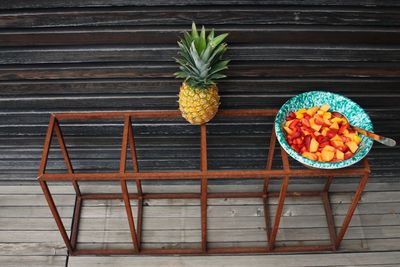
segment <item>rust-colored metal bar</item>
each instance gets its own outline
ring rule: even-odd
[[[327,180],[324,186],[323,192],[328,192],[333,181],[333,176],[329,176],[328,175]]]
[[[66,231],[61,218],[58,211],[54,201],[47,184],[46,182],[40,179],[39,178],[39,182],[42,189],[44,193],[45,198],[49,206],[51,212],[56,222],[58,228],[60,232],[66,246],[69,252],[73,252],[73,247]]]
[[[137,252],[139,252],[139,244],[134,222],[130,201],[126,180],[123,178],[121,178],[121,184],[122,194],[125,205],[128,220],[134,249]],[[120,164],[120,173],[122,174],[125,172],[126,168],[127,147],[128,141],[128,136],[130,120],[129,116],[126,116],[124,122],[123,134],[122,141],[121,151]]]
[[[298,169],[284,170],[237,170],[215,171],[208,171],[204,174],[199,171],[193,171],[181,172],[177,171],[171,172],[166,171],[164,172],[146,172],[132,173],[128,172],[124,173],[74,173],[72,176],[74,180],[85,180],[89,181],[104,180],[119,180],[121,177],[128,180],[133,180],[137,179],[144,180],[192,180],[201,179],[202,175],[206,175],[207,179],[264,179],[265,176],[276,177],[288,176],[292,178],[308,176],[313,177],[327,176],[327,174],[340,177],[353,176],[359,176],[368,173],[362,168],[360,169],[326,170],[325,171],[317,170],[302,170]],[[71,180],[71,175],[67,173],[44,173],[41,177],[47,181],[66,181]]]
[[[338,248],[346,232],[351,220],[355,210],[361,197],[363,191],[367,183],[369,175],[365,174],[360,181],[354,196],[353,197],[351,204],[344,219],[341,227],[337,236],[335,244],[336,244],[336,248]]]
[[[332,247],[332,250],[336,250],[337,249],[336,244],[336,231],[333,214],[332,211],[330,202],[329,193],[326,191],[325,190],[322,194],[322,198],[325,211],[330,238]]]
[[[39,176],[43,175],[45,172],[46,167],[52,138],[53,132],[54,131],[55,117],[52,115],[51,115],[47,130],[47,131],[43,148],[41,161],[38,173]]]
[[[132,124],[130,119],[129,117],[128,132],[128,136],[130,151],[131,155],[132,165],[134,173],[138,173],[139,171],[139,167],[138,162],[136,149],[134,135]],[[136,179],[135,181],[137,189],[138,194],[141,195],[143,194],[142,186],[141,181]]]
[[[143,199],[201,199],[201,193],[144,193],[142,196]],[[207,198],[263,198],[263,192],[215,192],[213,193],[207,193]],[[81,198],[84,200],[94,200],[101,199],[105,200],[118,199],[123,199],[122,195],[117,193],[98,193],[100,194],[92,193],[85,193],[87,194],[82,194]],[[315,196],[321,196],[321,192],[317,191],[297,191],[293,192],[287,192],[286,196],[300,197],[305,196],[311,197]],[[140,199],[139,195],[135,193],[129,193],[129,199]],[[279,197],[279,192],[269,192],[268,197]]]
[[[207,125],[203,124],[199,127],[201,128],[201,142],[200,149],[201,155],[200,159],[201,163],[200,169],[202,174],[201,179],[201,243],[202,251],[205,252],[207,251],[207,191],[208,183],[207,176],[205,175],[208,169],[207,162],[207,139],[206,126]]]
[[[138,241],[139,251],[141,250],[142,232],[143,222],[143,197],[141,194],[138,199],[138,203],[137,220],[137,237]]]
[[[111,112],[77,112],[55,113],[54,115],[57,119],[62,120],[68,119],[69,120],[76,120],[99,119],[122,119],[126,116],[133,118],[181,118],[181,112],[177,110],[158,110],[156,111],[133,111]],[[239,109],[235,110],[220,110],[217,114],[217,116],[221,116],[232,117],[230,116],[238,117],[261,116],[275,116],[278,111],[277,109]]]
[[[267,159],[266,170],[271,170],[272,168],[273,159],[276,143],[276,134],[274,129],[272,129],[271,137],[270,142]],[[268,190],[269,183],[270,177],[268,176],[266,176],[264,180],[264,186],[263,191],[266,196],[268,192]]]
[[[75,250],[77,247],[77,241],[79,229],[79,225],[81,213],[82,203],[82,197],[80,196],[76,196],[74,212],[72,225],[71,236],[71,244],[73,249]]]
[[[263,193],[262,197],[263,197],[264,216],[265,220],[266,229],[267,243],[268,249],[270,249],[268,241],[271,235],[271,224],[269,210],[269,205],[267,204],[269,195],[268,191],[270,179],[270,176],[265,176],[264,180]],[[267,171],[272,169],[272,165],[274,154],[276,143],[276,134],[274,129],[272,129],[272,130],[269,147],[267,158],[267,162],[266,167]]]
[[[66,145],[65,144],[62,132],[57,119],[56,118],[54,125],[55,132],[58,140],[59,145],[63,155],[64,161],[65,161],[68,172],[68,173],[73,174],[74,172]],[[72,183],[77,196],[80,196],[81,194],[79,186],[77,182],[78,181],[72,180]]]
[[[272,228],[271,233],[268,241],[270,250],[275,248],[275,244],[276,238],[278,232],[280,221],[282,214],[284,206],[284,202],[286,197],[289,180],[289,176],[284,176],[282,182],[278,200],[278,204],[277,209],[275,215],[274,224]],[[282,157],[283,165],[284,170],[289,171],[289,164],[288,157],[286,153],[283,149],[281,149],[281,153]]]

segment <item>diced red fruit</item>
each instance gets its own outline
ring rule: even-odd
[[[294,129],[295,129],[297,125],[300,121],[301,120],[295,119],[290,123],[289,128],[293,130]]]
[[[316,139],[320,144],[324,138],[324,136],[322,135],[320,135],[316,137]]]
[[[342,135],[340,136],[344,143],[345,141],[345,143],[348,142],[352,141],[352,139],[346,136]]]
[[[294,139],[300,137],[301,135],[301,131],[297,130],[298,131],[294,131],[293,135],[292,133],[292,138]]]
[[[311,117],[309,114],[304,114],[304,119],[308,120],[312,118]]]
[[[342,124],[339,129],[338,132],[338,134],[343,134],[344,130],[346,130],[349,126],[349,124]]]
[[[309,127],[310,127],[310,124],[308,119],[304,118],[301,120],[302,125]]]
[[[328,140],[327,142],[323,142],[319,144],[320,147],[324,147],[329,145],[330,144]]]
[[[316,115],[314,122],[315,120],[315,124],[320,125],[322,126],[324,123],[323,119],[317,116]]]
[[[353,155],[354,154],[350,151],[349,151],[345,153],[344,154],[344,160],[346,160],[352,157]]]
[[[304,138],[304,142],[305,146],[309,151],[310,149],[310,145],[312,137],[311,135],[306,135]]]
[[[295,119],[296,117],[296,116],[294,112],[290,112],[288,116],[290,119]]]
[[[333,129],[330,129],[327,133],[326,137],[330,139],[332,138],[336,135],[338,131]]]

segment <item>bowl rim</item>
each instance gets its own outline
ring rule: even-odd
[[[369,116],[362,107],[348,97],[335,93],[327,91],[315,90],[302,93],[292,97],[285,102],[279,110],[276,116],[274,126],[275,131],[277,139],[283,149],[293,158],[303,164],[310,167],[322,169],[335,169],[344,168],[352,165],[360,161],[368,154],[371,149],[374,141],[367,137],[365,137],[365,149],[358,154],[354,156],[349,159],[338,162],[325,162],[315,161],[304,157],[300,154],[295,151],[287,142],[284,136],[282,128],[280,124],[284,111],[285,107],[298,98],[303,95],[318,94],[333,95],[334,97],[338,97],[350,102],[358,108],[365,114],[368,121],[366,122],[371,125],[369,130],[373,131],[373,125],[371,120]]]

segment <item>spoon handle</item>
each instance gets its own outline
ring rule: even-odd
[[[390,138],[379,135],[368,131],[355,126],[351,126],[354,130],[362,134],[379,142],[385,145],[393,147],[396,145],[396,141]]]

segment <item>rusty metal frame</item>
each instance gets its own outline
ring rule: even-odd
[[[363,167],[334,170],[308,169],[291,169],[287,153],[281,148],[283,169],[271,169],[276,145],[275,131],[272,129],[266,166],[265,170],[236,170],[214,171],[208,170],[207,163],[207,130],[205,124],[200,126],[200,170],[194,171],[141,172],[138,166],[133,129],[131,120],[142,118],[180,118],[180,111],[129,111],[127,112],[103,112],[59,113],[51,114],[46,136],[39,170],[38,179],[55,221],[68,250],[71,255],[155,254],[193,254],[200,255],[209,254],[242,253],[298,252],[313,251],[334,251],[338,249],[345,234],[369,177],[370,169],[367,158],[363,159]],[[75,173],[72,166],[60,127],[59,120],[65,120],[120,119],[124,122],[119,172],[109,173]],[[199,248],[178,249],[174,248],[141,248],[142,241],[141,234],[143,218],[143,203],[144,199],[199,199],[201,204],[201,243]],[[209,198],[263,198],[267,238],[267,246],[245,247],[227,247],[209,248],[207,240],[207,202]],[[124,201],[132,242],[132,249],[79,249],[77,243],[82,202],[98,199],[120,199]],[[276,241],[285,200],[287,196],[299,197],[310,196],[321,197],[324,206],[330,239],[330,245],[319,245],[277,246]],[[329,195],[329,189],[334,177],[345,176],[362,177],[338,234],[336,230]],[[48,181],[70,181],[75,189],[76,198],[71,234],[69,238],[47,184]],[[190,180],[200,180],[201,188],[200,193],[144,193],[141,184],[141,180]],[[223,192],[209,193],[207,189],[209,179],[264,179],[263,192]],[[52,139],[54,131],[55,133],[67,167],[67,173],[46,173],[46,167]],[[327,177],[326,183],[322,191],[314,191],[292,192],[288,191],[289,180],[305,176],[310,177]],[[121,186],[121,194],[115,193],[81,193],[79,186],[79,181],[119,181]],[[278,111],[273,109],[263,110],[226,110],[218,112],[218,116],[235,117],[274,117]],[[270,197],[278,197],[278,204],[273,223],[271,223],[268,201]],[[269,192],[269,183],[271,178],[282,179],[281,187],[279,192]],[[137,226],[135,225],[130,202],[132,198],[138,201]],[[128,145],[131,153],[133,172],[126,172]],[[129,193],[126,185],[129,180],[135,181],[138,193]]]

